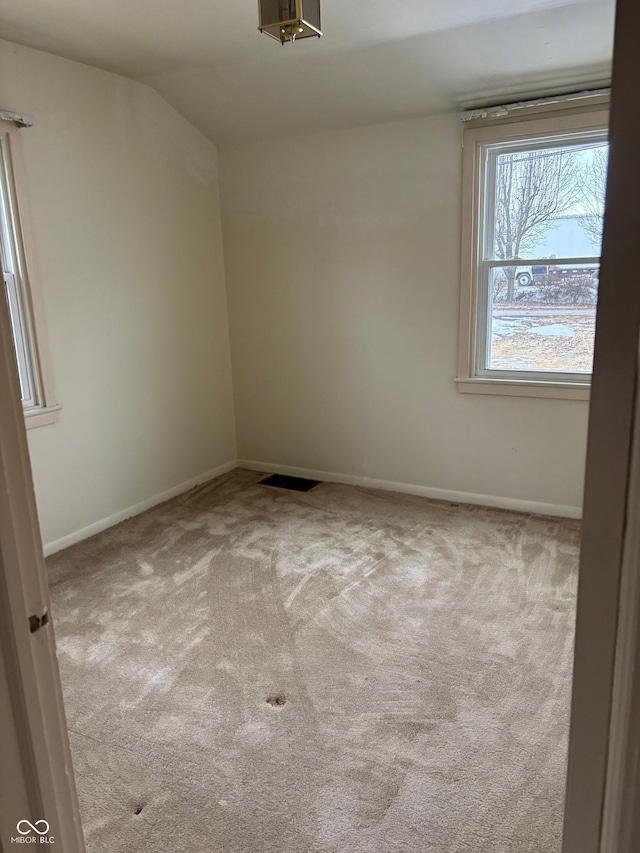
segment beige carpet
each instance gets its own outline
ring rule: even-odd
[[[255,853],[274,850],[295,853],[560,853],[579,527],[577,522],[536,517],[331,484],[303,494],[258,487],[258,474],[237,470],[49,559],[54,618],[79,792],[90,853]]]

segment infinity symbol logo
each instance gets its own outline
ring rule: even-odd
[[[39,835],[45,835],[49,832],[50,826],[46,820],[42,819],[35,822],[35,825],[26,820],[19,821],[16,827],[17,831],[22,835],[26,835],[31,832],[35,832]],[[44,826],[44,829],[39,829],[38,826]],[[26,829],[20,828],[24,826],[28,827]]]

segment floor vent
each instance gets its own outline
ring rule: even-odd
[[[272,487],[302,492],[307,492],[322,482],[320,481],[278,474],[273,474],[259,481],[259,484]]]

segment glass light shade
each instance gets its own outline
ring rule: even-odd
[[[259,0],[259,27],[260,31],[279,41],[283,44],[288,41],[295,41],[299,39],[313,37],[320,37],[322,33],[320,27],[320,0]]]

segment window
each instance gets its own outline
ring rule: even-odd
[[[608,153],[606,112],[580,112],[499,124],[492,120],[484,126],[465,129],[463,250],[459,390],[468,392],[587,398],[592,370],[596,307]]]
[[[0,260],[2,265],[4,292],[6,300],[13,341],[22,402],[28,428],[53,422],[56,418],[59,407],[52,403],[52,388],[45,358],[46,343],[42,319],[33,286],[27,273],[22,229],[18,213],[17,197],[10,145],[10,134],[0,121]]]

